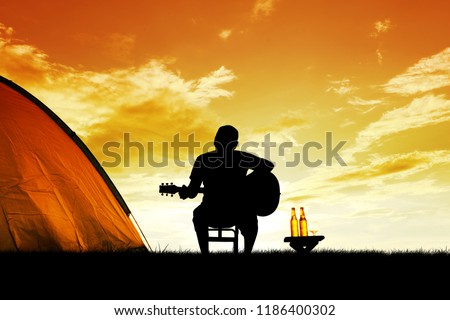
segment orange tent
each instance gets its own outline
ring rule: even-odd
[[[116,188],[100,164],[79,137],[53,112],[35,97],[12,81],[0,76],[0,251],[68,251],[77,252],[100,251],[121,251],[133,249],[146,249],[140,233],[130,218],[131,212]]]

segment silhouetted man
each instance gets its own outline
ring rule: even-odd
[[[183,185],[179,193],[180,199],[192,198],[196,197],[203,182],[204,194],[201,204],[193,211],[193,222],[201,252],[206,255],[209,251],[208,244],[208,226],[215,226],[230,227],[236,225],[244,238],[244,253],[251,253],[258,231],[258,221],[256,212],[252,208],[252,204],[245,195],[250,193],[246,188],[245,178],[249,170],[271,171],[274,166],[272,162],[247,152],[235,150],[238,144],[238,130],[229,124],[219,127],[214,140],[215,150],[201,155],[197,157],[190,175],[190,182],[188,186]]]

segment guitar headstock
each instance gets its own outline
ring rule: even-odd
[[[180,187],[177,186],[172,183],[161,183],[161,185],[159,187],[159,193],[161,193],[161,195],[165,195],[167,196],[170,194],[172,198],[174,194],[177,193]]]

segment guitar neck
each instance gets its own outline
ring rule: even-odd
[[[203,194],[204,192],[204,187],[200,187],[197,191],[198,193]]]
[[[182,187],[174,185],[173,183],[165,183],[161,184],[159,188],[159,193],[160,191],[161,195],[166,195],[166,196],[170,194],[172,196],[180,191]],[[201,187],[198,189],[198,193],[204,193],[204,189],[205,188]]]

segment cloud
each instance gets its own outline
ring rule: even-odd
[[[226,30],[222,30],[219,34],[219,37],[223,40],[225,41],[226,40],[231,36],[232,32],[232,30],[228,29],[224,29]]]
[[[221,120],[208,106],[212,100],[219,98],[231,98],[234,93],[221,87],[237,78],[232,71],[222,66],[197,79],[184,79],[179,72],[170,69],[176,59],[149,60],[145,63],[134,67],[113,69],[100,72],[78,69],[52,62],[44,52],[32,46],[12,38],[13,30],[0,25],[0,73],[24,88],[38,98],[58,115],[82,138],[97,157],[103,157],[100,151],[104,142],[113,141],[123,142],[124,133],[130,133],[130,138],[146,146],[149,141],[155,142],[156,146],[160,146],[163,141],[171,141],[176,133],[180,133],[180,140],[186,140],[189,134],[195,132],[197,141],[212,140],[216,124]],[[127,47],[132,45],[133,38],[118,36],[119,41]],[[156,151],[160,158],[162,151]]]
[[[258,19],[262,17],[266,17],[270,15],[274,9],[274,5],[277,0],[257,0],[253,8],[252,14],[252,18],[254,19]]]
[[[326,92],[332,92],[342,96],[345,95],[355,92],[358,88],[354,86],[350,83],[350,79],[345,78],[341,80],[338,80],[330,81],[331,85],[330,87],[326,89]]]
[[[26,44],[22,41],[13,37],[14,32],[13,28],[0,24],[0,54],[1,58],[0,63],[0,73],[5,76],[19,75],[29,83],[36,83],[45,79],[45,75],[52,69],[52,65],[48,61],[48,56],[42,51],[30,45]]]
[[[44,101],[70,123],[84,135],[89,135],[88,131],[111,118],[117,110],[124,108],[151,108],[159,105],[159,112],[180,112],[184,109],[204,108],[214,99],[221,97],[231,97],[233,93],[220,87],[220,86],[231,81],[235,78],[234,74],[223,66],[201,78],[192,80],[185,80],[180,75],[169,69],[169,62],[162,60],[151,60],[138,67],[119,69],[102,72],[83,71],[68,69],[64,66],[46,63],[44,59],[43,69],[38,69],[45,81],[27,85],[28,90],[35,93]],[[23,83],[21,74],[18,83]],[[14,72],[14,77],[19,77]]]
[[[373,31],[370,35],[372,37],[377,37],[381,34],[385,33],[388,31],[392,28],[392,24],[390,20],[391,19],[386,19],[382,21],[380,20],[375,22],[373,26],[374,26],[374,30]]]
[[[375,38],[377,38],[382,34],[386,33],[392,28],[392,24],[389,18],[384,20],[380,20],[375,22],[373,26],[374,30],[370,33],[370,37]],[[377,61],[380,66],[383,62],[384,57],[381,49],[377,48],[375,54],[376,52]]]
[[[382,157],[378,155],[372,159],[369,165],[357,167],[350,172],[344,173],[329,179],[330,181],[337,182],[347,182],[351,180],[359,181],[364,180],[368,180],[380,177],[400,178],[404,179],[405,177],[422,171],[428,169],[434,165],[447,163],[450,155],[450,151],[445,150],[443,151],[419,152],[416,151],[404,154],[395,154]]]
[[[349,104],[355,106],[357,110],[364,114],[368,113],[375,109],[378,105],[382,103],[382,100],[377,99],[373,99],[369,100],[361,98],[357,96],[354,96],[350,98],[349,97],[348,102]]]
[[[208,75],[197,80],[185,82],[188,88],[188,95],[186,95],[186,99],[195,105],[202,106],[208,105],[211,100],[216,98],[223,97],[231,97],[234,93],[228,90],[222,89],[219,86],[232,81],[236,79],[234,73],[223,66],[222,66],[217,70],[213,71]]]
[[[411,129],[418,128],[435,124],[450,120],[450,100],[445,99],[443,95],[436,96],[431,94],[426,95],[426,96],[414,99],[412,102],[404,107],[394,109],[383,114],[379,120],[369,124],[366,128],[359,132],[356,141],[357,148],[361,151],[365,150],[384,137],[400,132]]]
[[[351,126],[357,123],[354,120],[350,119],[346,118],[348,119],[344,119],[344,120],[339,126],[339,127],[344,128]]]
[[[283,200],[286,202],[297,203],[301,202],[305,202],[306,200],[315,199],[321,197],[318,195],[294,195],[289,197]]]
[[[370,100],[359,98],[361,97],[354,96],[348,100],[348,103],[355,106],[371,106],[376,105],[381,103],[382,101],[377,99],[377,100],[374,99]]]
[[[450,46],[442,51],[430,57],[423,58],[414,65],[410,67],[402,74],[395,76],[382,86],[387,93],[395,93],[403,95],[412,95],[450,86]]]
[[[286,183],[282,186],[283,202],[293,202],[302,201],[305,205],[318,208],[323,206],[327,208],[336,207],[342,207],[348,210],[354,205],[368,208],[372,203],[376,208],[383,207],[380,201],[398,201],[399,197],[404,201],[417,201],[416,195],[438,195],[447,196],[449,188],[445,182],[441,183],[437,180],[433,180],[431,173],[441,172],[446,173],[448,169],[450,150],[422,151],[417,151],[401,154],[394,154],[388,155],[374,154],[366,164],[359,163],[345,167],[334,166],[330,167],[318,167],[308,172],[309,174],[291,183]],[[353,199],[351,204],[348,199]]]
[[[376,52],[377,60],[378,64],[380,64],[381,65],[383,61],[383,57],[384,58],[380,49],[377,49]]]
[[[0,23],[0,34],[6,35],[7,37],[11,37],[13,35],[14,31],[12,27],[7,27],[2,23]]]
[[[67,116],[73,118],[80,118],[80,111],[92,112],[92,118],[85,114],[89,118],[96,119],[100,116],[119,106],[130,105],[140,105],[153,100],[166,107],[178,109],[182,106],[203,108],[207,106],[211,100],[221,97],[231,97],[233,93],[220,87],[236,78],[232,71],[222,66],[203,77],[189,80],[183,79],[180,75],[169,68],[173,60],[150,60],[140,66],[121,69],[116,69],[100,72],[78,70],[64,65],[50,62],[49,57],[41,50],[8,37],[11,31],[5,33],[6,27],[1,27],[0,32],[0,53],[2,57],[0,64],[0,70],[4,75],[21,84],[44,99],[52,105],[68,112]],[[87,124],[91,121],[83,122]]]

